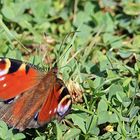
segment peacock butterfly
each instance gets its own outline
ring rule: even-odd
[[[0,114],[0,119],[6,122],[9,126],[20,130],[21,131],[25,130],[27,128],[37,128],[45,124],[55,118],[61,119],[62,118],[67,114],[71,107],[72,102],[71,97],[67,88],[61,79],[57,78],[57,68],[52,68],[47,74],[38,70],[37,67],[32,65],[33,64],[25,63],[23,62],[18,60],[6,58],[0,58]]]

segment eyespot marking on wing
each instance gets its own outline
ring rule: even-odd
[[[30,68],[27,64],[25,68],[26,74],[28,74]]]
[[[15,100],[19,98],[19,96],[18,96],[11,98],[2,102],[6,103],[4,104],[10,104],[14,102]]]
[[[69,109],[71,106],[72,101],[68,91],[66,87],[65,87],[61,93],[59,100],[58,109],[57,107],[57,112],[59,116],[63,116],[68,110],[69,112]]]
[[[71,105],[71,101],[72,103],[70,96],[68,95],[64,97],[58,105],[58,107],[57,112],[59,116],[63,116],[69,109]]]
[[[14,59],[13,61],[11,58],[11,60],[7,59],[6,62],[6,66],[8,64],[8,60],[10,61],[10,65],[8,66],[10,66],[8,72],[9,73],[13,73],[17,71],[17,70],[21,71],[25,70],[26,74],[27,74],[30,68],[27,64],[23,63],[19,62],[21,61],[16,61],[16,64]]]
[[[4,101],[5,104],[9,104],[13,102],[15,98],[12,98]]]
[[[9,60],[11,64],[8,71],[9,74],[12,73],[16,72],[19,68],[21,65],[21,63],[17,62],[15,64],[15,61],[7,59]]]
[[[60,93],[59,102],[67,95],[69,95],[69,93],[66,87],[62,87],[59,92]]]
[[[38,111],[34,116],[34,120],[37,121],[38,117]]]
[[[11,65],[11,63],[9,59],[0,59],[0,76],[2,76],[8,73],[9,69]]]

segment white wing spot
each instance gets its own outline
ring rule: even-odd
[[[7,86],[6,82],[4,85],[3,83],[3,87],[6,87]]]
[[[2,76],[6,74],[7,74],[7,70],[3,70],[1,71],[0,72],[0,76]]]
[[[54,112],[55,113],[57,109],[55,107]]]
[[[0,80],[1,81],[5,80],[5,77],[1,77]]]
[[[50,109],[49,114],[51,114],[52,110],[51,111]]]

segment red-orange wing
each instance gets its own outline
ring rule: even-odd
[[[63,83],[60,79],[57,79],[56,83],[54,83],[53,87],[49,89],[49,93],[47,98],[45,102],[38,115],[38,116],[37,120],[40,125],[42,125],[48,122],[55,117],[57,117],[59,119],[63,118],[67,113],[70,110],[72,102],[70,95],[67,89]]]
[[[4,58],[0,58],[0,100],[7,100],[13,98],[18,95],[19,95],[23,92],[35,86],[39,82],[39,78],[36,78],[40,76],[40,73],[36,69],[32,67],[28,64],[26,64],[21,61],[16,60],[12,59]]]
[[[0,119],[5,121],[9,126],[16,128],[22,131],[23,130],[27,128],[33,128],[38,127],[45,124],[55,117],[61,118],[65,116],[70,109],[72,101],[69,93],[63,82],[59,79],[58,79],[56,75],[57,73],[55,69],[50,70],[47,74],[43,76],[33,67],[29,64],[21,63],[23,62],[11,59],[6,59],[0,58],[0,99],[5,101],[0,103]],[[13,98],[16,97],[18,98]]]

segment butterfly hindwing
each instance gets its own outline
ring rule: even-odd
[[[39,124],[43,124],[50,121],[52,118],[56,117],[60,119],[68,112],[71,106],[71,98],[67,89],[64,84],[61,80],[56,78],[56,81],[53,86],[51,90],[50,90],[47,98],[38,115],[38,122]]]

